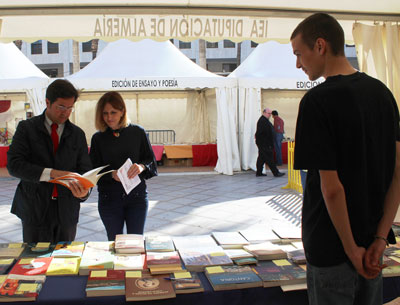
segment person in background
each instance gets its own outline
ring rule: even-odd
[[[257,123],[257,127],[255,137],[257,147],[259,152],[256,165],[257,169],[256,176],[258,177],[267,175],[263,173],[264,164],[267,164],[275,177],[280,177],[284,175],[284,173],[280,172],[276,166],[273,155],[274,139],[274,130],[273,126],[269,120],[271,116],[272,112],[269,108],[265,108],[262,114]]]
[[[317,13],[308,17],[297,26],[290,38],[294,54],[297,58],[296,67],[302,69],[312,81],[322,76],[327,80],[306,92],[299,106],[295,138],[294,169],[308,169],[302,212],[302,236],[307,262],[307,282],[309,303],[321,305],[332,304],[348,305],[352,304],[373,305],[382,304],[382,255],[389,242],[396,243],[391,228],[400,200],[400,144],[399,111],[393,95],[382,82],[354,69],[344,55],[344,33],[339,23],[331,16],[323,13]]]
[[[75,238],[81,202],[87,199],[89,191],[76,182],[71,182],[71,190],[58,184],[48,183],[48,181],[72,172],[83,174],[92,168],[91,162],[88,153],[88,149],[85,134],[81,129],[70,122],[69,117],[74,108],[75,103],[78,97],[78,92],[71,83],[66,80],[59,79],[52,82],[48,87],[46,93],[46,109],[42,114],[20,122],[18,126],[8,153],[8,170],[11,175],[21,179],[17,187],[10,212],[16,215],[22,220],[23,241],[28,243],[47,242],[56,243],[62,241],[73,241]]]
[[[145,180],[157,175],[156,162],[153,151],[145,131],[142,127],[128,123],[126,105],[121,95],[117,92],[106,92],[99,100],[96,107],[95,124],[98,132],[94,134],[91,141],[90,156],[94,167],[109,165],[114,171],[103,176],[98,183],[99,198],[98,203],[98,208],[101,219],[106,229],[109,242],[115,239],[116,234],[122,234],[125,222],[128,234],[143,234],[148,206],[147,190]],[[127,195],[116,172],[125,162],[129,157],[133,163],[128,172],[128,177],[132,178],[139,175],[141,182]]]
[[[283,164],[282,157],[282,141],[284,137],[284,123],[283,119],[279,117],[278,113],[276,110],[272,110],[272,115],[274,119],[274,131],[275,129],[274,145],[276,157],[276,165],[280,166]]]

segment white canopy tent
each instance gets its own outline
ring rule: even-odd
[[[277,110],[282,118],[285,120],[285,128],[286,136],[294,137],[294,132],[298,106],[300,99],[306,90],[320,83],[323,79],[315,81],[309,81],[307,76],[303,71],[296,68],[296,59],[294,55],[290,44],[281,44],[275,41],[271,41],[266,43],[260,44],[238,68],[230,74],[228,78],[237,78],[239,86],[239,142],[241,154],[241,165],[243,169],[256,169],[257,149],[254,139],[257,121],[261,114],[261,109],[267,107]],[[300,90],[293,98],[293,94],[284,95],[284,98],[280,97],[274,97],[274,102],[267,99],[263,94],[263,89],[275,89],[270,92],[288,92],[285,90]]]
[[[18,93],[23,94],[24,98],[23,102],[28,101],[31,103],[33,111],[35,115],[41,113],[45,108],[45,90],[50,79],[38,68],[16,47],[14,43],[0,43],[0,91],[4,98],[13,100],[10,96],[16,96]],[[18,112],[20,107],[17,106],[16,103],[11,103],[11,106],[7,112],[0,113],[0,122],[5,123],[11,121]]]
[[[208,122],[206,105],[207,95],[200,91],[209,88],[215,89],[217,120],[216,136],[219,159],[216,168],[217,172],[233,175],[233,171],[240,170],[240,164],[236,133],[236,119],[237,99],[236,80],[218,76],[201,68],[178,50],[170,41],[158,42],[146,39],[135,43],[123,39],[107,45],[97,58],[80,71],[68,77],[73,84],[85,92],[92,91],[106,91],[115,90],[125,93],[134,91],[141,92],[159,92],[156,99],[165,99],[169,92],[173,91],[180,92],[190,90],[185,120],[181,122],[180,128],[191,131],[206,130]],[[160,113],[160,107],[155,106],[151,107],[150,103],[144,104],[140,109],[136,99],[136,111],[146,111],[152,113],[153,119],[157,120],[157,115],[174,117],[173,106],[164,113]],[[200,134],[196,141],[202,141]],[[78,110],[76,115],[80,115]],[[199,126],[200,122],[204,126]]]

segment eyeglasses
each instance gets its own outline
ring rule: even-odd
[[[71,107],[66,107],[62,105],[55,105],[58,110],[62,112],[74,112],[74,108],[73,106]]]

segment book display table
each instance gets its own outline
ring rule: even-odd
[[[217,291],[213,291],[203,272],[198,274],[205,288],[205,292],[177,295],[176,298],[152,301],[125,302],[125,296],[89,297],[85,297],[85,288],[87,280],[87,276],[48,276],[36,302],[20,302],[0,303],[3,304],[35,304],[62,305],[71,304],[76,305],[81,304],[90,305],[139,304],[150,304],[171,305],[169,304],[214,305],[228,304],[233,305],[259,305],[263,304],[274,305],[290,305],[288,304],[305,305],[309,304],[306,290],[283,292],[280,287],[262,288],[250,288],[237,290]],[[400,295],[400,277],[395,277],[391,278],[384,278],[384,302],[390,301]]]

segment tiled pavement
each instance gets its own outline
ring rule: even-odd
[[[145,235],[156,234],[166,234],[174,236],[185,235],[209,234],[213,231],[237,231],[254,226],[261,227],[261,229],[270,228],[273,224],[284,225],[289,224],[299,226],[301,201],[301,197],[294,191],[281,189],[287,184],[287,175],[275,179],[269,171],[267,177],[256,177],[253,171],[238,173],[232,176],[220,175],[213,172],[171,173],[163,173],[147,181],[149,196],[149,210],[145,228]],[[14,215],[10,213],[10,205],[19,179],[8,177],[0,177],[0,242],[20,242],[22,238],[20,220]],[[81,204],[81,209],[76,240],[87,241],[101,241],[107,239],[103,225],[99,217],[97,209],[98,192],[95,188],[88,200]]]

